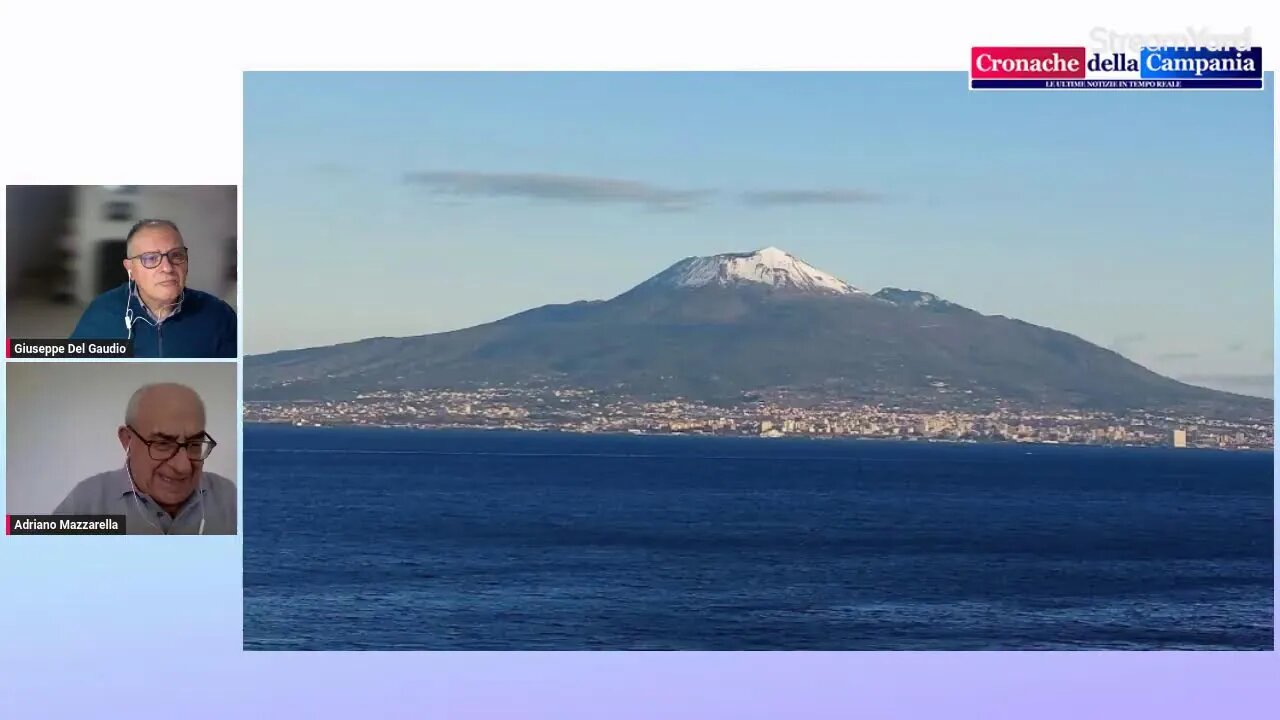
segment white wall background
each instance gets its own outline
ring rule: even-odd
[[[238,458],[236,363],[10,362],[7,366],[7,512],[11,514],[41,514],[51,512],[78,482],[97,473],[123,466],[123,454],[115,432],[122,423],[128,399],[139,386],[153,382],[180,382],[194,388],[206,405],[206,431],[219,443],[205,464],[205,470],[238,481],[235,473]]]
[[[233,186],[140,186],[128,193],[106,186],[81,186],[73,193],[70,235],[64,242],[76,253],[75,274],[75,292],[80,303],[89,303],[96,295],[97,245],[106,238],[123,240],[134,223],[145,218],[171,220],[177,225],[191,254],[187,286],[214,294],[236,307],[235,289],[227,285],[227,270],[235,261],[229,240],[237,237],[237,189]],[[104,211],[105,206],[114,200],[133,204],[133,216],[128,220],[109,220]]]

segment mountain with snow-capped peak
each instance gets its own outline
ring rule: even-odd
[[[1012,403],[1045,408],[1124,411],[1132,409],[1190,411],[1216,417],[1269,417],[1271,402],[1188,385],[1155,373],[1114,352],[1067,333],[1000,315],[986,315],[923,291],[887,288],[871,294],[772,246],[759,251],[686,258],[611,299],[542,306],[463,330],[412,337],[370,339],[337,345],[246,357],[244,373],[246,400],[312,400],[349,398],[362,392],[537,384],[596,389],[625,395],[723,399],[769,389],[810,391],[849,400],[903,405],[962,402],[968,407]]]
[[[771,246],[754,252],[744,253],[730,253],[701,257],[690,257],[680,261],[647,282],[655,286],[690,287],[752,285],[763,286],[774,289],[819,294],[853,295],[866,293],[835,276],[821,270],[778,248]]]

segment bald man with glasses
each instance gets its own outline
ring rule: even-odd
[[[86,309],[71,336],[72,340],[133,339],[135,357],[188,358],[237,357],[237,321],[235,311],[225,302],[211,294],[186,287],[191,254],[175,224],[169,220],[151,219],[137,222],[127,234],[124,265],[127,275],[125,283],[95,298]]]
[[[54,515],[124,515],[125,529],[128,534],[204,534],[235,535],[237,527],[236,485],[222,476],[203,471],[204,463],[218,444],[205,430],[205,406],[196,391],[173,382],[143,386],[133,394],[125,411],[125,422],[116,431],[125,455],[122,468],[101,473],[80,482],[54,511]]]

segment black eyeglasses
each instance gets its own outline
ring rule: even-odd
[[[167,461],[174,457],[181,449],[185,449],[188,457],[192,461],[203,461],[210,455],[213,449],[217,444],[215,440],[206,434],[183,443],[179,443],[175,440],[164,438],[156,440],[148,440],[129,424],[125,426],[143,443],[147,446],[150,457],[154,460],[161,462]]]
[[[167,252],[146,252],[130,257],[126,257],[126,259],[133,260],[139,260],[145,269],[153,269],[159,266],[164,258],[168,258],[171,264],[176,265],[186,265],[189,253],[187,248],[183,247],[181,248],[176,248]]]

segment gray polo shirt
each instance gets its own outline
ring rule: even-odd
[[[125,515],[127,534],[198,534],[202,517],[205,521],[204,535],[234,535],[237,531],[237,487],[229,479],[204,471],[199,487],[179,510],[176,517],[171,517],[143,492],[135,492],[124,468],[95,475],[79,483],[52,513],[56,515]]]

